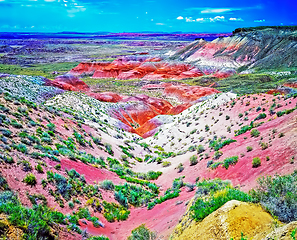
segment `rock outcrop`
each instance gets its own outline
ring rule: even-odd
[[[229,240],[232,238],[235,240],[241,239],[241,233],[246,237],[260,240],[273,230],[274,218],[259,206],[255,204],[247,203],[234,200],[228,202],[200,222],[197,222],[191,218],[189,209],[194,200],[192,200],[189,205],[188,210],[173,232],[170,239],[175,240],[181,239],[186,240],[196,239],[203,240],[207,240],[211,239],[216,240]]]
[[[292,67],[296,67],[297,63],[296,59],[297,53],[297,40],[296,31],[288,29],[277,29],[267,28],[263,30],[252,29],[248,31],[235,31],[233,35],[229,37],[218,38],[210,42],[205,41],[201,39],[196,41],[189,45],[179,50],[171,56],[171,59],[183,61],[187,63],[195,63],[200,67],[204,66],[215,67],[218,69],[227,68],[232,69],[236,69],[241,66],[254,67],[267,69],[267,68]]]

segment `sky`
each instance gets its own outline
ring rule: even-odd
[[[0,32],[60,32],[64,31],[87,32],[157,32],[212,33],[227,33],[239,27],[281,25],[297,25],[297,0],[222,0],[121,0],[0,0]]]

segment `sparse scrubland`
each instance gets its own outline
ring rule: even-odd
[[[297,226],[297,150],[296,115],[297,105],[296,74],[297,66],[289,65],[286,58],[281,60],[266,49],[267,58],[262,53],[263,42],[258,43],[259,51],[253,62],[250,55],[243,61],[246,52],[255,41],[251,36],[257,36],[261,33],[266,40],[270,37],[276,45],[279,40],[276,36],[285,28],[268,28],[262,29],[246,28],[237,30],[227,39],[215,39],[214,44],[226,41],[233,44],[240,42],[237,51],[217,49],[216,61],[205,53],[208,43],[203,40],[198,40],[184,48],[177,50],[178,43],[167,44],[163,52],[166,61],[184,61],[193,65],[198,73],[217,67],[221,64],[236,66],[234,71],[223,69],[191,78],[170,79],[161,77],[156,80],[133,79],[121,80],[113,78],[96,79],[85,73],[76,78],[53,81],[54,71],[67,72],[77,66],[78,62],[37,63],[33,66],[24,66],[18,56],[15,56],[19,65],[4,64],[13,62],[14,55],[10,53],[1,58],[0,73],[0,239],[87,239],[91,240],[124,239],[279,239],[284,236],[288,239],[295,239]],[[278,37],[284,40],[278,47],[289,51],[286,44],[291,44],[292,54],[296,51],[296,40],[291,28]],[[108,55],[105,44],[103,51],[92,59],[112,61],[121,53],[120,46],[115,46]],[[86,51],[81,60],[85,62],[94,46]],[[125,44],[122,51],[128,54],[132,47]],[[165,54],[165,50],[175,50],[174,54]],[[156,47],[146,45],[138,49]],[[233,57],[227,64],[226,56]],[[182,74],[173,69],[175,76]],[[204,86],[193,89],[190,85]],[[275,67],[275,61],[279,61],[279,68]],[[106,69],[103,74],[110,74]],[[152,54],[147,57],[157,57]],[[25,58],[24,62],[32,60]],[[192,57],[195,52],[196,60]],[[148,64],[152,68],[153,62]]]

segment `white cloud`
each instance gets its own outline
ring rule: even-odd
[[[254,20],[254,22],[265,22],[265,19],[261,19],[263,20]]]
[[[162,23],[156,23],[156,25],[159,25],[162,26],[166,24]]]
[[[197,18],[196,21],[199,22],[203,22],[204,20],[204,18]]]
[[[229,21],[245,21],[241,18],[229,18]]]
[[[186,22],[195,22],[195,19],[192,19],[192,17],[186,17],[185,20],[186,18]]]
[[[175,19],[179,20],[181,20],[185,19],[181,16],[180,16]]]
[[[217,16],[213,18],[210,18],[211,23],[212,22],[219,21],[225,21],[225,17],[223,16]]]
[[[199,11],[202,13],[221,13],[233,11],[238,9],[224,8],[208,8],[210,9],[206,9]]]
[[[225,16],[217,16],[213,18],[200,18],[194,19],[191,17],[185,17],[186,22],[197,22],[201,23],[208,22],[221,22],[226,21],[226,20]]]

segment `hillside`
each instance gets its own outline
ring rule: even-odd
[[[295,61],[297,46],[293,29],[276,28],[236,30],[231,37],[219,38],[211,42],[198,40],[182,48],[174,43],[173,54],[164,58],[151,54],[146,57],[120,57],[107,63],[81,63],[74,68],[70,64],[67,72],[51,78],[10,73],[0,74],[0,237],[5,239],[79,239],[100,240],[145,239],[272,239],[295,239],[297,224],[297,103]],[[160,65],[155,71],[143,71],[144,67],[153,66]],[[188,70],[197,73],[195,69],[200,69],[201,75],[189,76]],[[178,62],[168,64],[174,57]],[[244,73],[238,74],[244,68],[249,69]],[[135,77],[121,79],[123,75]],[[231,70],[232,74],[220,75]],[[141,73],[141,79],[134,78]],[[152,78],[144,78],[148,73]],[[207,69],[213,69],[207,75]]]

